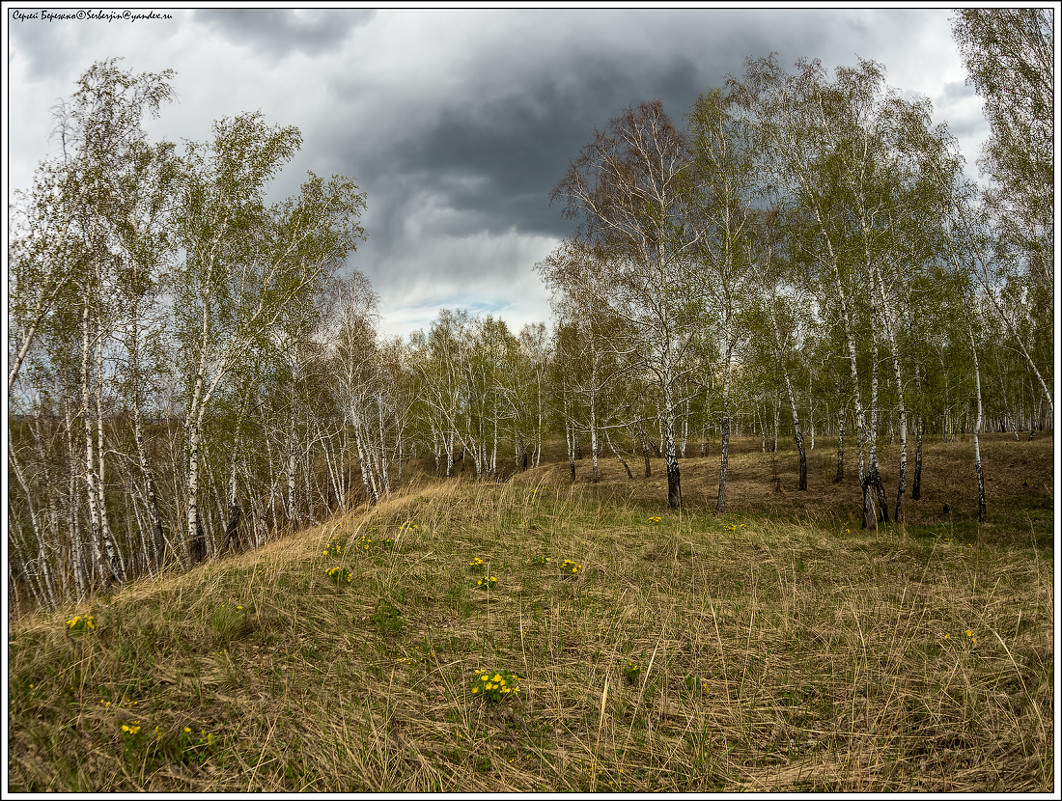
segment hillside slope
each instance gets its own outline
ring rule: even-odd
[[[1050,791],[1053,773],[1053,583],[1051,442],[988,444],[996,521],[981,528],[964,518],[961,497],[945,518],[934,509],[956,481],[947,466],[964,458],[959,446],[937,446],[922,523],[864,533],[847,521],[847,490],[830,492],[826,468],[813,473],[811,501],[784,520],[772,483],[777,461],[751,450],[736,457],[733,511],[720,517],[698,508],[697,497],[711,497],[711,460],[690,460],[683,477],[691,511],[664,513],[651,483],[629,480],[616,460],[605,462],[602,484],[566,483],[566,465],[543,466],[503,484],[427,480],[388,502],[180,576],[159,577],[51,615],[29,615],[11,623],[9,635],[9,789],[13,791],[473,792],[580,791]],[[71,632],[74,615],[91,615],[94,628]]]

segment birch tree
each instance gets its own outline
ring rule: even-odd
[[[676,424],[683,399],[678,395],[682,379],[692,370],[691,347],[703,331],[690,295],[691,267],[698,235],[685,218],[691,156],[687,139],[674,125],[658,100],[628,109],[613,120],[583,148],[550,196],[565,203],[565,216],[578,222],[575,239],[595,250],[595,258],[579,262],[586,268],[578,276],[580,286],[564,286],[562,272],[554,269],[566,259],[563,249],[538,267],[554,289],[584,293],[622,323],[629,336],[629,351],[655,386],[663,436],[663,453],[668,479],[668,505],[675,510],[682,507],[681,482],[676,446]]]
[[[699,96],[690,115],[690,134],[693,151],[693,183],[690,213],[695,215],[697,228],[701,235],[695,249],[699,265],[695,286],[705,321],[719,341],[720,363],[720,467],[716,511],[725,509],[731,430],[731,385],[737,347],[742,331],[742,313],[751,297],[750,285],[753,274],[759,267],[765,245],[755,225],[754,208],[765,192],[758,176],[759,166],[750,122],[740,105],[740,93],[717,88]]]
[[[968,75],[967,81],[981,94],[991,133],[980,159],[981,170],[992,181],[987,200],[999,218],[1005,238],[1028,254],[1040,254],[1039,270],[1052,262],[1054,162],[1054,81],[1053,12],[1047,8],[964,8],[956,12],[951,28]],[[1039,277],[1052,280],[1049,268]]]
[[[1050,369],[1053,362],[1050,343],[1039,349],[1031,345],[1031,339],[1050,340],[1054,300],[1054,80],[1053,11],[1047,8],[971,8],[959,10],[953,20],[952,31],[971,83],[981,96],[992,132],[979,161],[982,174],[990,182],[979,203],[996,237],[992,254],[981,253],[970,262],[979,285],[1030,367],[1053,414]],[[1011,284],[1023,300],[1018,307],[1007,308],[1000,295],[1004,285]],[[1023,318],[1033,321],[1021,331]]]
[[[902,520],[906,478],[906,413],[900,337],[902,288],[929,254],[908,244],[935,241],[943,202],[933,186],[933,161],[951,145],[946,130],[931,127],[928,101],[907,101],[886,85],[882,66],[861,59],[855,67],[839,67],[831,79],[818,61],[799,61],[794,74],[784,72],[773,57],[750,61],[741,87],[757,125],[769,176],[808,215],[810,236],[804,237],[805,254],[813,278],[842,333],[850,371],[852,400],[857,436],[859,477],[863,490],[864,526],[873,527],[887,516],[887,505],[877,462],[877,440],[881,415],[880,352],[883,345],[891,364],[901,444],[898,514]],[[864,403],[862,371],[869,372],[869,407]],[[867,367],[860,369],[861,352],[866,352]]]
[[[187,366],[185,422],[187,461],[185,486],[186,546],[193,563],[206,556],[198,504],[200,456],[206,414],[219,387],[253,346],[274,330],[293,305],[312,304],[312,296],[323,280],[334,273],[364,234],[357,222],[366,201],[350,180],[335,176],[327,182],[311,174],[298,197],[269,210],[264,203],[266,186],[302,143],[297,128],[269,126],[258,112],[215,122],[213,140],[207,145],[190,144],[186,158],[186,183],[181,197],[180,234],[186,257],[177,270],[175,289],[178,329]]]

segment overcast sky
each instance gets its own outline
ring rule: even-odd
[[[549,320],[548,296],[533,269],[572,229],[548,193],[592,134],[629,106],[659,97],[671,118],[681,122],[699,93],[742,71],[744,59],[776,52],[787,67],[800,57],[819,58],[829,69],[868,57],[886,66],[889,83],[906,94],[931,98],[937,122],[946,120],[972,166],[987,130],[977,95],[968,87],[950,30],[951,10],[910,8],[740,9],[693,5],[667,9],[628,7],[571,9],[530,5],[519,9],[375,9],[336,5],[321,10],[185,8],[109,6],[114,12],[151,10],[170,19],[41,19],[41,7],[6,5],[8,192],[29,187],[38,161],[58,151],[50,136],[54,104],[73,93],[76,79],[96,60],[121,56],[124,69],[150,73],[172,67],[177,98],[148,129],[157,138],[205,140],[213,120],[259,109],[269,122],[300,127],[304,147],[271,189],[274,200],[296,192],[307,171],[349,176],[367,193],[366,240],[349,262],[368,276],[381,298],[381,333],[403,335],[427,326],[442,306],[501,316],[515,334],[527,322]],[[51,13],[78,8],[51,3]]]

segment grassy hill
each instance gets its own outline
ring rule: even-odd
[[[1017,443],[998,436],[984,444],[991,522],[978,527],[969,443],[934,443],[928,451],[922,501],[909,502],[909,526],[860,532],[858,484],[832,485],[833,452],[812,451],[808,493],[795,492],[795,457],[758,453],[758,441],[735,449],[729,512],[713,514],[717,458],[683,460],[684,513],[664,510],[663,469],[630,481],[616,459],[603,461],[603,482],[590,485],[588,459],[571,485],[565,464],[548,464],[500,484],[420,478],[397,498],[189,573],[141,582],[53,614],[20,616],[9,626],[9,789],[13,791],[335,792],[712,791],[1051,791],[1053,776],[1053,459],[1051,438]],[[91,615],[93,628],[70,631],[75,615]]]

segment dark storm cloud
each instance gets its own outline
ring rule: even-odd
[[[283,58],[296,51],[313,57],[340,45],[352,30],[370,22],[376,11],[361,9],[324,10],[256,9],[213,9],[196,11],[196,20],[214,30],[238,46],[252,48],[271,58]]]
[[[454,208],[460,211],[476,209],[488,212],[487,228],[494,232],[515,225],[527,232],[559,236],[565,233],[557,208],[550,208],[547,197],[580,150],[592,140],[595,129],[601,129],[628,106],[660,98],[678,125],[698,90],[697,70],[691,61],[682,57],[647,74],[636,74],[622,59],[605,59],[592,55],[580,61],[576,58],[558,68],[581,77],[578,85],[565,87],[553,76],[533,76],[507,95],[480,103],[473,100],[444,109],[411,148],[395,156],[398,168],[417,170],[432,168],[439,181],[435,189],[445,189],[447,182],[454,188],[449,194]],[[452,182],[454,175],[476,180]]]
[[[844,44],[895,34],[897,24],[872,17],[840,18],[826,11],[697,10],[482,12],[509,23],[513,39],[500,43],[481,42],[468,53],[462,40],[454,43],[452,51],[438,45],[437,73],[422,90],[442,101],[391,109],[385,96],[375,108],[382,126],[395,134],[361,147],[358,170],[373,203],[389,210],[374,218],[373,234],[381,248],[405,232],[400,204],[423,192],[433,197],[433,206],[451,209],[450,230],[457,235],[475,229],[495,233],[509,230],[560,237],[570,232],[571,224],[562,218],[560,204],[549,205],[549,194],[581,148],[627,107],[658,98],[680,128],[698,94],[744,71],[745,60],[778,52],[781,63],[788,68],[798,57],[821,58],[829,65],[855,62],[856,54]],[[361,75],[356,70],[338,80],[333,92],[337,99],[358,94]],[[470,30],[487,17],[466,11]],[[391,114],[401,115],[401,124],[388,125]],[[909,17],[903,24],[914,25],[918,17]]]
[[[549,205],[549,194],[574,158],[599,129],[628,106],[660,98],[679,126],[705,80],[691,59],[678,54],[670,62],[646,66],[625,54],[574,53],[538,72],[505,78],[505,89],[488,91],[486,99],[473,93],[459,94],[427,116],[407,118],[404,136],[386,142],[366,160],[360,173],[371,196],[381,203],[398,190],[432,194],[457,214],[455,234],[474,229],[497,233],[513,229],[526,234],[562,237],[572,226],[562,219],[560,204]],[[386,240],[401,234],[400,215],[386,214],[373,234]],[[395,180],[399,176],[417,176],[413,182]],[[490,73],[487,64],[481,74]]]

